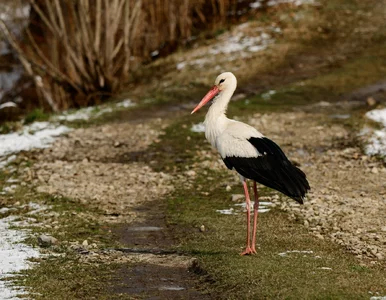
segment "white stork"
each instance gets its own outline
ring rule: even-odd
[[[291,163],[278,145],[266,137],[254,128],[244,123],[233,120],[226,117],[226,112],[228,104],[237,86],[237,78],[230,72],[226,72],[219,75],[216,79],[214,85],[192,112],[192,114],[197,111],[213,98],[213,104],[211,105],[205,118],[205,136],[212,146],[217,149],[226,166],[230,169],[234,169],[239,173],[244,189],[246,199],[247,219],[247,234],[246,249],[240,255],[252,254],[256,254],[256,231],[259,202],[256,184],[257,182],[279,191],[302,204],[306,194],[310,189],[306,176],[302,171]],[[250,199],[246,179],[253,180],[253,186],[255,199],[253,221],[252,242],[250,236]]]

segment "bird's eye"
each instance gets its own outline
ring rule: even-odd
[[[219,83],[220,84],[224,82],[225,80],[226,79],[221,79]]]

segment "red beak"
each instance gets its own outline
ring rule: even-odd
[[[200,102],[194,109],[191,113],[192,114],[199,110],[202,107],[214,97],[220,92],[219,88],[215,85],[209,91]]]

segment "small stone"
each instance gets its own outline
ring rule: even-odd
[[[231,200],[235,202],[239,200],[244,198],[244,195],[242,194],[234,194],[231,196]]]
[[[366,104],[369,106],[373,106],[377,104],[377,101],[372,97],[368,97],[366,100]]]
[[[229,191],[227,192],[231,191],[232,187],[231,189],[231,186],[227,185],[226,187],[226,191]]]
[[[82,246],[88,246],[88,242],[89,241],[85,240],[82,242]]]
[[[118,141],[114,142],[114,147],[118,147],[122,144]]]
[[[375,255],[378,260],[383,260],[384,258],[382,254],[380,253],[376,253],[376,255]]]
[[[379,171],[377,167],[373,167],[371,171],[373,174],[378,174],[379,172]]]
[[[205,225],[201,225],[200,228],[200,232],[205,232],[206,230]]]
[[[57,244],[58,240],[55,238],[51,236],[42,234],[38,238],[38,242],[39,246],[44,247],[49,247],[54,244]]]
[[[190,171],[186,171],[185,174],[190,177],[192,177],[196,176],[196,172],[193,170],[188,170]]]

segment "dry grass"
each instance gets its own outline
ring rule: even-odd
[[[150,56],[150,52],[158,49],[169,52],[192,35],[193,30],[201,28],[210,28],[224,21],[229,13],[234,15],[238,4],[237,0],[189,0],[179,1],[157,0],[95,0],[70,1],[48,0],[28,0],[31,6],[30,24],[26,30],[23,38],[16,38],[4,22],[0,20],[0,29],[5,37],[15,50],[26,72],[33,80],[41,98],[52,111],[94,104],[118,92],[129,77],[131,71]]]

